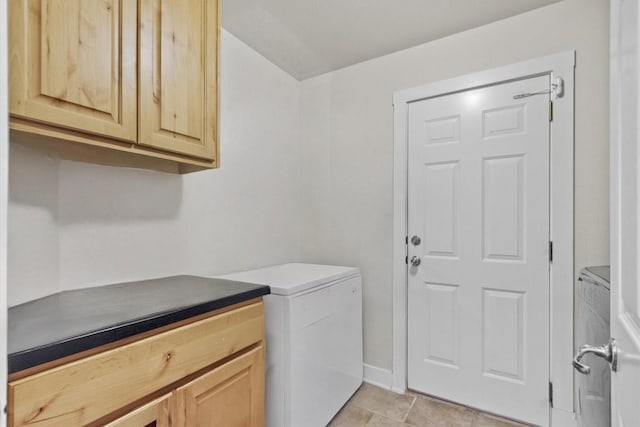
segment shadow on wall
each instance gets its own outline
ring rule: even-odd
[[[55,221],[57,217],[58,193],[58,178],[59,160],[48,156],[33,149],[19,144],[10,144],[9,179],[9,200],[11,205],[15,206],[19,205],[45,212],[47,216]],[[12,132],[11,140],[17,139]],[[11,217],[8,224],[11,225]]]
[[[183,195],[183,176],[151,171],[103,166],[63,160],[49,156],[45,153],[19,143],[21,136],[12,134],[9,186],[11,204],[48,212],[48,216],[59,225],[70,225],[80,223],[100,223],[116,221],[170,220],[178,217]]]
[[[68,289],[121,281],[154,275],[170,275],[178,272],[185,246],[179,224],[180,209],[183,202],[183,176],[133,169],[117,168],[63,160],[50,156],[43,151],[23,145],[14,139],[10,145],[9,208],[9,281],[8,298],[10,306]]]
[[[59,222],[61,226],[82,223],[108,223],[116,221],[126,221],[172,220],[178,218],[183,196],[183,177],[179,175],[151,171],[103,166],[62,160],[59,174]]]

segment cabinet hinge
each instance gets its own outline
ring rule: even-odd
[[[551,241],[549,241],[549,262],[552,263],[553,261],[553,242]]]
[[[553,120],[553,101],[549,101],[549,121],[552,122]]]
[[[553,386],[552,382],[549,382],[549,399],[550,407],[554,408],[553,407]]]

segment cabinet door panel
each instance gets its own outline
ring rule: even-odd
[[[10,111],[13,115],[100,135],[131,141],[136,140],[137,110],[137,82],[136,59],[137,7],[136,0],[10,0],[11,21],[10,28]]]
[[[215,160],[217,155],[218,29],[218,0],[184,0],[179,2],[167,0],[141,0],[141,20],[139,57],[140,71],[140,102],[139,144],[211,160]]]
[[[264,348],[260,346],[255,349],[228,362],[196,379],[176,391],[177,407],[177,425],[181,427],[260,427],[264,425]]]
[[[171,412],[172,394],[167,394],[129,413],[106,425],[105,427],[171,427]]]

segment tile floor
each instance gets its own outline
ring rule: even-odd
[[[524,427],[524,425],[485,414],[475,410],[411,392],[404,395],[399,395],[390,391],[365,383],[336,416],[327,427],[457,427]]]

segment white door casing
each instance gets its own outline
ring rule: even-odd
[[[8,177],[8,163],[9,145],[8,122],[8,61],[7,6],[7,2],[1,2],[0,7],[0,136],[0,353],[1,357],[0,366],[0,384],[7,384],[7,347],[6,343],[7,335],[7,241]],[[0,406],[4,408],[6,404],[6,386],[0,390]],[[0,416],[0,427],[6,426],[6,415],[3,410]]]
[[[612,406],[612,426],[617,427],[634,427],[640,424],[640,408],[638,404],[640,391],[640,278],[638,273],[639,263],[639,198],[640,134],[638,130],[640,92],[639,80],[640,70],[639,60],[640,10],[637,1],[615,0],[611,3],[611,196],[611,336],[616,339],[618,350],[618,372],[612,372],[611,384]],[[595,345],[602,345],[607,343],[588,343]]]
[[[392,390],[403,394],[407,389],[407,293],[408,273],[405,261],[407,228],[408,112],[409,105],[417,101],[458,92],[536,76],[549,75],[554,83],[558,77],[564,81],[564,92],[553,96],[553,119],[551,128],[550,167],[551,172],[550,195],[550,225],[553,244],[553,260],[550,273],[551,304],[550,343],[550,389],[552,397],[551,412],[551,426],[575,426],[573,379],[573,369],[567,369],[574,355],[573,340],[574,227],[574,86],[576,59],[576,51],[566,51],[498,67],[471,73],[394,92],[394,201],[393,230],[393,353]]]
[[[549,93],[518,99],[513,98],[516,94],[537,92],[550,88],[550,76],[537,77],[448,95],[409,104],[408,123],[409,194],[408,236],[418,235],[423,241],[418,245],[409,244],[408,257],[417,256],[421,264],[408,270],[408,376],[409,388],[538,425],[549,425],[549,339]]]

